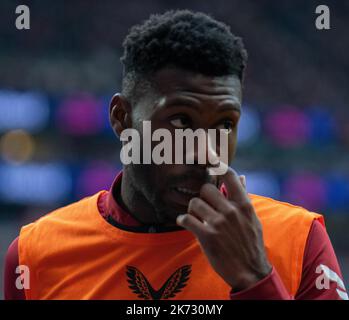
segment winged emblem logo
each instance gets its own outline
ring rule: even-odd
[[[167,299],[175,297],[177,293],[181,292],[183,288],[187,285],[191,271],[191,265],[186,265],[177,269],[166,281],[159,290],[155,290],[145,276],[140,270],[135,267],[131,266],[126,266],[126,274],[128,278],[127,281],[129,284],[129,288],[140,298],[147,300],[154,300]]]

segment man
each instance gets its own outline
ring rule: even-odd
[[[323,217],[299,207],[245,192],[245,179],[230,169],[223,175],[208,174],[211,165],[201,163],[196,159],[193,164],[128,164],[116,178],[109,192],[103,191],[68,206],[61,208],[22,228],[19,237],[11,244],[6,258],[5,295],[7,299],[280,299],[347,299],[337,260],[324,226]],[[185,10],[167,12],[161,15],[153,15],[141,25],[133,27],[125,40],[122,61],[124,68],[122,93],[113,97],[110,106],[110,121],[115,132],[119,137],[125,129],[133,129],[141,133],[143,121],[151,121],[152,131],[163,127],[172,133],[177,129],[225,130],[228,140],[229,163],[234,159],[237,141],[237,128],[241,112],[242,84],[247,55],[240,38],[235,37],[226,25],[206,15]],[[28,266],[30,283],[22,290],[16,287],[17,265]],[[141,139],[141,147],[154,148]],[[26,274],[22,273],[24,283]]]

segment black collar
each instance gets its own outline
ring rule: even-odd
[[[113,219],[111,215],[107,216],[107,221],[112,225],[122,230],[133,232],[142,233],[158,233],[169,232],[185,230],[185,229],[179,226],[167,226],[151,225],[131,226],[127,226],[120,224]]]

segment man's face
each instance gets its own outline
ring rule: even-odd
[[[142,134],[142,125],[145,120],[151,121],[152,132],[161,128],[169,130],[173,138],[176,129],[204,129],[207,133],[207,129],[217,129],[217,151],[219,155],[219,129],[225,129],[228,137],[228,150],[224,150],[228,155],[228,163],[232,161],[235,155],[237,135],[237,126],[241,111],[241,83],[237,76],[209,77],[180,70],[166,68],[157,72],[153,78],[153,83],[156,90],[156,98],[151,98],[145,94],[132,109],[132,126]],[[130,165],[125,168],[132,177],[133,187],[144,196],[153,207],[156,214],[158,223],[173,223],[178,215],[186,213],[188,204],[191,198],[197,196],[202,185],[206,182],[210,182],[218,186],[218,177],[207,174],[210,163],[204,164],[187,164],[150,164]],[[154,145],[145,146],[151,149]],[[174,154],[174,139],[172,149]]]

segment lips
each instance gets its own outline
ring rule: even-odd
[[[169,180],[168,187],[166,195],[166,200],[169,204],[171,206],[178,211],[182,212],[186,212],[189,202],[195,197],[199,197],[202,186],[206,183],[210,182],[206,175],[204,171],[192,170],[183,174],[172,177]]]
[[[172,192],[171,193],[170,200],[176,208],[178,206],[181,208],[185,208],[185,211],[191,199],[199,196],[200,190],[202,184],[192,184],[186,183],[188,184],[182,184],[174,186],[171,188]]]
[[[185,195],[195,197],[199,195],[199,191],[183,187],[174,187],[174,190]]]
[[[184,213],[186,212],[189,203],[191,199],[199,195],[199,192],[196,191],[188,188],[182,187],[174,187],[170,189],[171,191],[169,194],[169,199],[168,197],[169,202],[173,208],[174,209],[179,210]]]
[[[178,182],[172,185],[172,189],[176,191],[178,193],[188,197],[194,197],[199,196],[200,190],[205,181],[193,179],[187,179],[184,181]]]

